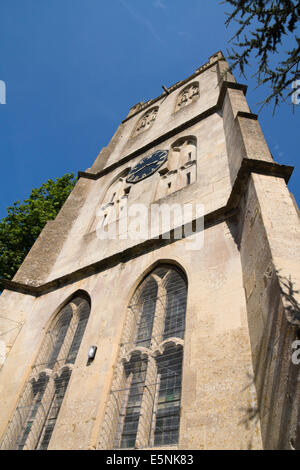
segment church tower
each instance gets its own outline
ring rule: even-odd
[[[219,51],[189,77],[164,90],[157,98],[134,105],[106,148],[102,149],[92,167],[80,173],[78,182],[55,220],[48,222],[13,280],[5,282],[0,304],[1,359],[0,380],[0,449],[300,449],[299,401],[300,395],[297,349],[300,345],[300,229],[298,208],[287,186],[293,168],[274,162],[255,115],[250,111],[245,96],[247,88],[226,71],[227,63]]]

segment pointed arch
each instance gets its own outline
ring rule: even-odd
[[[90,308],[92,303],[91,298],[88,292],[82,289],[79,289],[74,292],[73,292],[69,295],[62,301],[60,303],[52,313],[47,322],[44,329],[47,332],[52,325],[55,320],[62,311],[64,307],[77,297],[79,297],[87,300],[88,304],[89,304]]]
[[[158,268],[162,267],[164,269],[174,269],[179,271],[184,279],[188,284],[188,274],[186,269],[180,262],[176,260],[171,258],[165,259],[159,259],[155,261],[151,264],[145,269],[140,274],[131,287],[129,292],[128,299],[128,303],[130,302],[139,287],[147,276],[153,272]]]
[[[1,449],[47,449],[49,444],[71,375],[88,321],[91,305],[90,297],[86,292],[79,290],[66,299],[52,317],[43,339],[26,385],[5,435],[1,444]]]
[[[160,177],[157,188],[155,199],[160,199],[173,193],[195,182],[197,177],[197,137],[192,135],[187,135],[181,137],[172,143],[167,164],[162,171],[159,171]]]
[[[175,111],[176,112],[182,109],[186,106],[190,104],[199,98],[200,94],[199,89],[199,82],[195,81],[193,82],[188,84],[179,94],[176,102]]]
[[[124,189],[124,186],[129,186],[126,182],[126,178],[130,170],[130,167],[127,167],[115,176],[109,184],[105,192],[101,205],[103,206],[107,203],[111,202],[112,198],[112,196],[115,192],[117,197],[121,197],[121,194]]]
[[[132,137],[133,136],[134,137],[146,131],[150,128],[151,128],[155,121],[158,113],[159,108],[160,107],[156,106],[146,111],[138,121],[133,131]]]
[[[181,376],[183,355],[187,285],[186,273],[175,264],[157,262],[141,277],[129,302],[128,311],[120,347],[120,352],[116,367],[116,371],[101,433],[99,448],[144,448],[155,445],[174,444],[178,441],[179,431],[179,417],[181,390]],[[173,424],[169,439],[167,437],[169,421]],[[170,401],[167,396],[171,395],[175,397]],[[165,387],[168,391],[166,396]]]
[[[131,190],[132,185],[126,182],[126,178],[130,170],[130,166],[124,169],[114,177],[107,187],[101,200],[93,215],[89,225],[88,232],[92,232],[99,228],[100,229],[108,224],[116,221],[120,216],[124,204],[128,198]]]

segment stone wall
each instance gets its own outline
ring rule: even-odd
[[[300,231],[298,211],[285,185],[292,169],[274,163],[255,115],[251,114],[245,99],[246,87],[236,83],[232,76],[222,77],[226,63],[218,53],[191,77],[175,85],[156,99],[133,107],[107,147],[101,151],[93,166],[81,174],[79,181],[55,221],[48,223],[15,277],[1,296],[0,327],[5,334],[6,359],[0,371],[0,440],[15,409],[48,326],[70,296],[81,289],[91,297],[90,317],[50,444],[50,449],[97,449],[108,401],[129,300],[145,274],[160,262],[175,263],[187,274],[188,290],[179,449],[222,449],[299,448],[300,433],[297,427],[299,404],[298,369],[291,361],[292,343],[299,333]],[[128,203],[142,203],[149,207],[153,203],[200,203],[204,205],[204,246],[192,251],[187,246],[189,240],[99,240],[96,235],[97,212],[110,185],[143,157],[159,149],[170,150],[176,140],[187,135],[197,140],[196,181],[157,200],[157,189],[161,176],[159,172],[131,187]],[[92,344],[99,347],[94,362],[87,366],[87,351]],[[188,104],[177,107],[188,86]]]
[[[290,449],[299,445],[299,400],[299,367],[292,362],[293,349],[292,344],[298,337],[300,321],[299,284],[300,229],[298,216],[289,193],[283,180],[269,176],[252,175],[241,208],[239,241],[247,306],[254,372],[253,382],[256,386],[258,397],[257,417],[261,419],[263,441],[265,449]]]

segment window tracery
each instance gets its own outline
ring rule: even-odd
[[[110,396],[107,406],[103,425],[101,430],[99,448],[105,449],[118,448],[143,448],[166,445],[174,445],[178,442],[179,434],[180,408],[184,336],[187,292],[187,286],[184,275],[177,268],[166,265],[157,268],[148,275],[137,289],[130,303],[114,379]]]
[[[88,321],[90,310],[90,305],[88,299],[82,296],[77,296],[70,301],[59,313],[48,330],[43,341],[37,358],[32,369],[31,374],[17,406],[1,445],[1,449],[5,450],[14,449],[20,450],[47,449],[52,435],[71,375],[72,371]]]

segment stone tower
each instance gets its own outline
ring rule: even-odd
[[[78,182],[56,219],[48,222],[13,280],[6,282],[1,298],[0,440],[2,449],[111,449],[115,448],[160,449],[300,449],[299,400],[299,367],[296,353],[299,338],[300,244],[299,211],[286,185],[293,169],[273,160],[255,115],[249,109],[245,96],[247,87],[236,82],[232,75],[223,73],[227,65],[220,51],[190,76],[168,88],[157,98],[134,106],[119,127],[108,146],[101,151],[92,167],[80,173]],[[138,219],[146,227],[152,224],[147,212],[154,206],[159,210],[163,209],[201,206],[204,214],[191,211],[183,221],[178,214],[171,213],[169,235],[164,228],[167,211],[152,234],[145,231],[141,237],[128,236],[139,231]],[[175,234],[187,221],[196,233],[186,232],[180,237]]]

